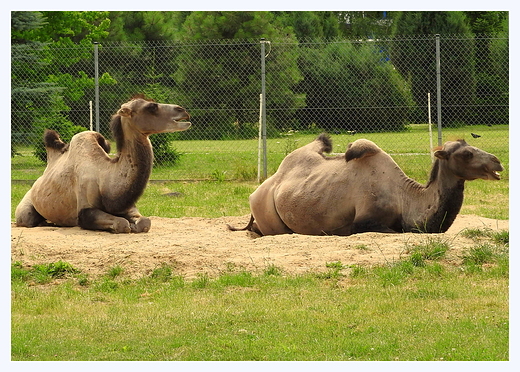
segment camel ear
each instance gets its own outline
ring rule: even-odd
[[[434,152],[434,156],[440,159],[448,159],[449,157],[449,152],[448,152],[444,150],[438,150]]]
[[[132,112],[132,110],[130,108],[126,107],[121,107],[117,114],[124,117],[130,117]]]

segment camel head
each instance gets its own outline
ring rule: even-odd
[[[121,106],[116,115],[121,118],[121,123],[128,123],[144,135],[148,135],[156,133],[183,131],[187,129],[191,126],[190,122],[183,120],[189,120],[190,116],[188,112],[180,106],[173,104],[166,104],[158,103],[142,98],[135,98]]]
[[[499,180],[501,176],[497,173],[504,170],[504,169],[497,157],[493,155],[468,144],[463,140],[446,142],[442,149],[435,151],[434,156],[442,161],[446,161],[450,170],[458,177],[464,180],[473,180],[477,179],[492,180]]]

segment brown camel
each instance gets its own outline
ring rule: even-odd
[[[44,141],[47,152],[47,166],[42,176],[38,178],[17,207],[15,213],[17,226],[34,227],[51,223],[58,226],[77,226],[91,230],[104,230],[116,233],[147,232],[151,225],[150,219],[141,215],[135,205],[145,188],[151,172],[153,161],[153,151],[148,135],[156,133],[182,131],[188,129],[192,123],[183,120],[189,120],[190,116],[181,106],[170,104],[162,104],[147,100],[141,96],[124,103],[111,120],[111,128],[117,147],[117,154],[113,157],[109,156],[110,145],[101,134],[91,131],[82,132],[73,136],[69,144],[63,143],[57,132],[47,129],[44,135]]]
[[[348,235],[364,232],[416,232],[435,233],[444,232],[451,226],[462,205],[465,181],[477,179],[500,180],[498,172],[504,170],[496,156],[469,145],[463,140],[448,142],[435,152],[435,159],[427,185],[422,185],[407,177],[391,157],[371,141],[364,139],[359,139],[349,145],[345,154],[325,157],[324,152],[330,152],[332,148],[331,139],[323,133],[315,141],[292,152],[282,161],[277,172],[257,188],[249,197],[252,215],[249,224],[241,230],[250,230],[262,235],[293,233],[312,235]],[[240,230],[229,226],[231,230]]]

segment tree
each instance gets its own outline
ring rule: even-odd
[[[37,154],[40,158],[45,159],[41,138],[44,128],[54,129],[58,131],[66,142],[75,133],[84,129],[89,120],[82,116],[75,120],[70,113],[89,109],[84,95],[93,91],[94,84],[92,63],[85,63],[92,57],[92,42],[107,35],[106,29],[109,23],[105,12],[12,12],[12,110],[13,114],[12,127],[13,133],[19,133],[35,145]],[[67,46],[67,53],[63,52]],[[105,77],[104,81],[111,81]],[[82,71],[83,66],[87,72]]]
[[[483,34],[490,35],[506,31],[508,27],[508,11],[467,11],[463,13],[465,13],[467,17],[471,31],[475,34]]]
[[[43,27],[46,23],[45,18],[41,12],[28,12],[16,11],[11,14],[11,128],[11,155],[15,156],[17,146],[24,143],[32,143],[37,144],[42,142],[42,134],[39,130],[40,124],[51,117],[48,121],[50,127],[57,121],[62,121],[63,117],[59,113],[65,106],[61,97],[62,88],[51,82],[46,82],[42,75],[49,65],[46,50],[47,45],[41,41],[29,39],[30,35]]]
[[[299,112],[300,123],[305,127],[314,124],[327,130],[372,131],[401,130],[407,122],[409,109],[414,104],[409,87],[393,67],[392,63],[381,57],[380,50],[384,48],[381,44],[372,42],[359,43],[338,41],[320,47],[302,46],[300,65],[305,78],[299,85],[299,89],[305,93],[307,107]]]
[[[186,19],[179,34],[179,39],[187,43],[179,45],[181,52],[177,59],[179,68],[173,76],[178,86],[177,95],[182,103],[189,107],[201,124],[191,129],[189,133],[208,138],[220,138],[253,137],[257,135],[259,96],[261,92],[261,72],[260,39],[264,38],[271,43],[266,45],[266,52],[269,56],[269,71],[266,75],[269,84],[277,83],[278,89],[272,90],[266,98],[269,124],[272,128],[288,125],[296,109],[303,104],[292,88],[302,79],[296,64],[297,48],[288,50],[274,47],[275,43],[282,42],[296,44],[290,29],[284,25],[270,12],[192,12]],[[280,113],[275,110],[280,107],[293,108]],[[201,41],[213,40],[211,46]]]
[[[190,12],[154,11],[112,11],[108,14],[110,21],[109,34],[105,41],[125,41],[129,42],[142,41],[175,40],[183,22]]]
[[[464,12],[425,12],[408,11],[394,13],[393,34],[400,38],[392,51],[392,59],[397,69],[402,75],[411,79],[413,96],[416,102],[425,102],[427,94],[436,92],[436,61],[435,34],[439,34],[441,39],[441,58],[443,66],[451,66],[442,70],[442,119],[443,125],[453,125],[459,123],[467,123],[471,121],[472,113],[471,108],[475,102],[476,79],[475,74],[475,53],[473,36]],[[424,121],[427,117],[426,106],[422,105],[415,114],[414,121]],[[461,39],[460,35],[466,36]]]
[[[484,108],[478,114],[480,123],[493,124],[509,123],[509,44],[508,17],[506,13],[506,17],[501,19],[501,24],[493,28],[495,31],[494,36],[484,42],[478,44],[487,51],[481,53],[487,57],[477,66],[479,69],[477,85],[477,105]]]
[[[393,23],[392,16],[394,12],[378,11],[345,11],[341,13],[341,27],[345,36],[357,39],[374,39],[384,37],[389,35]]]
[[[273,12],[280,21],[287,26],[291,27],[298,41],[336,38],[341,35],[340,24],[340,18],[341,14],[339,12],[329,11],[286,11],[282,12]]]

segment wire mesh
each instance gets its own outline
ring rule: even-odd
[[[335,153],[344,152],[348,143],[358,138],[370,138],[396,159],[406,172],[415,173],[418,178],[425,178],[431,158],[429,129],[433,130],[433,144],[437,145],[437,82],[441,82],[443,141],[454,135],[473,141],[472,133],[480,136],[476,145],[488,151],[492,143],[492,128],[509,124],[509,103],[508,38],[494,36],[440,35],[440,55],[436,54],[435,34],[411,37],[365,40],[306,40],[295,43],[267,40],[265,58],[267,138],[267,157],[269,174],[273,173],[285,155],[310,141],[323,131],[332,135]],[[200,157],[200,162],[215,162],[215,172],[240,177],[239,173],[256,175],[258,148],[259,98],[261,91],[261,40],[211,40],[203,42],[108,42],[98,44],[98,60],[94,55],[94,46],[62,48],[46,45],[28,50],[12,47],[12,155],[31,156],[41,140],[44,128],[57,129],[65,140],[80,130],[99,127],[100,132],[110,138],[109,123],[111,115],[134,94],[141,93],[159,102],[176,103],[186,108],[192,116],[192,127],[184,132],[157,135],[156,162],[168,165],[169,150],[162,155],[158,151],[165,146],[179,154]],[[207,178],[209,174],[195,170],[181,175],[171,166],[161,170],[161,178]],[[99,123],[91,123],[91,106],[97,88],[99,92]],[[94,79],[96,62],[99,73],[97,85]],[[429,118],[428,96],[432,105]],[[436,66],[438,62],[441,68],[439,76]],[[220,155],[226,161],[216,161]],[[402,161],[412,156],[414,161]]]

